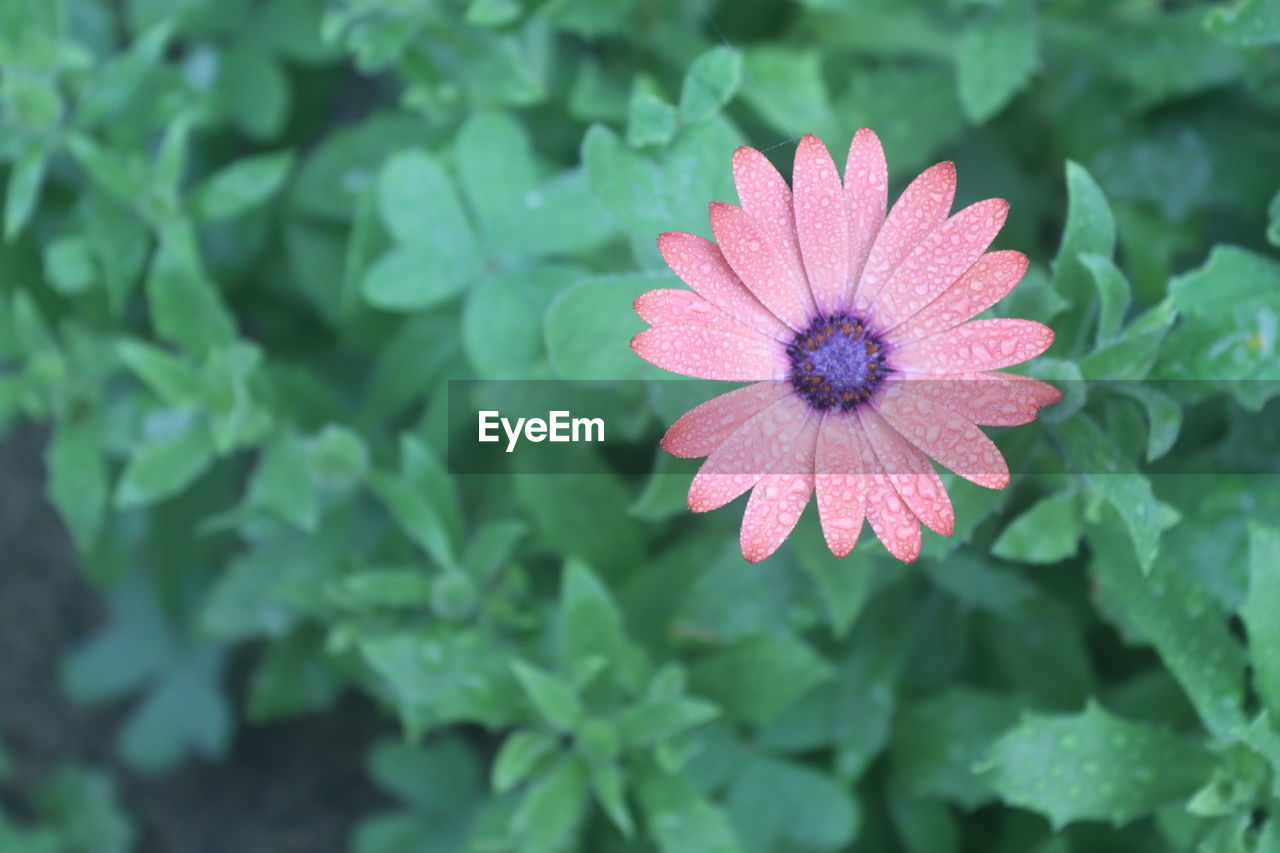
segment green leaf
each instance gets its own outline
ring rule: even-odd
[[[524,198],[536,189],[540,181],[539,169],[525,128],[507,113],[480,112],[469,117],[458,133],[455,150],[460,182],[489,242],[501,242],[508,227],[519,227]]]
[[[98,279],[90,244],[83,235],[76,235],[55,240],[45,247],[44,262],[46,275],[51,284],[62,294],[72,296],[82,293],[92,288]]]
[[[549,256],[582,250],[604,240],[613,230],[612,220],[591,195],[583,172],[569,169],[544,180],[527,129],[506,113],[482,112],[471,117],[461,128],[454,148],[462,187],[476,215],[488,250],[535,256]]]
[[[1097,333],[1097,346],[1100,347],[1114,340],[1118,335],[1131,298],[1131,289],[1127,278],[1109,257],[1090,253],[1084,253],[1078,256],[1080,261],[1092,276],[1099,294],[1100,306]]]
[[[1067,218],[1061,242],[1053,263],[1053,281],[1055,290],[1079,310],[1081,294],[1086,293],[1092,285],[1093,277],[1083,259],[1086,254],[1108,259],[1114,254],[1116,241],[1116,224],[1108,202],[1101,189],[1086,169],[1072,160],[1066,163],[1066,179],[1068,198]],[[1069,346],[1075,344],[1078,327],[1066,330],[1058,329],[1059,335]]]
[[[289,78],[277,60],[249,40],[242,40],[238,45],[225,53],[218,64],[217,92],[224,108],[231,119],[243,133],[255,140],[264,141],[275,139],[281,132],[288,115],[292,98]]]
[[[61,681],[67,693],[78,702],[86,703],[118,699],[156,678],[168,668],[177,655],[170,627],[152,586],[140,575],[135,574],[128,577],[110,596],[110,619],[106,628],[72,651],[62,664]]]
[[[234,322],[214,284],[202,271],[193,238],[184,223],[179,223],[163,235],[158,250],[153,258],[146,283],[147,297],[152,322],[156,335],[188,352],[200,354],[216,346],[232,343],[236,333]]]
[[[21,232],[35,211],[39,201],[47,164],[47,154],[41,149],[32,147],[26,151],[12,168],[8,177],[5,195],[4,234],[6,240],[11,241]]]
[[[895,726],[891,751],[891,759],[895,775],[912,794],[921,797],[937,797],[957,803],[967,811],[987,803],[994,795],[986,781],[974,771],[975,764],[986,755],[992,743],[1016,721],[1020,702],[1009,696],[957,686],[903,708]]]
[[[1146,453],[1146,461],[1151,462],[1167,454],[1176,442],[1182,426],[1182,408],[1171,396],[1153,388],[1133,383],[1116,383],[1114,389],[1137,400],[1145,410],[1149,426]]]
[[[1080,362],[1082,374],[1087,379],[1137,380],[1145,378],[1151,371],[1167,333],[1177,318],[1177,310],[1172,300],[1166,299],[1153,306],[1128,325],[1120,336],[1091,353]]]
[[[503,793],[512,789],[524,782],[543,759],[557,751],[559,744],[557,737],[547,732],[521,729],[509,734],[503,741],[493,765],[492,784],[496,792]]]
[[[992,547],[992,553],[1001,558],[1011,561],[1038,564],[1053,564],[1076,554],[1082,532],[1078,508],[1078,498],[1070,492],[1063,492],[1043,499],[1012,521],[1004,530]]]
[[[1118,826],[1185,798],[1206,780],[1214,765],[1213,756],[1203,747],[1154,726],[1123,720],[1091,702],[1083,713],[1066,715],[1029,714],[993,745],[983,768],[989,783],[1004,802],[1042,813],[1058,829],[1069,823],[1084,820],[1109,820]]]
[[[55,827],[60,840],[59,849],[71,851],[92,850],[96,853],[127,853],[135,848],[137,832],[118,802],[118,790],[114,779],[106,772],[68,764],[62,766],[34,787],[31,798],[39,815],[40,823]],[[3,818],[0,818],[0,844],[4,843]],[[12,849],[27,851],[26,845],[16,844]]]
[[[878,581],[878,564],[866,563],[852,567],[848,561],[835,557],[826,546],[819,530],[810,525],[808,530],[799,530],[791,542],[801,567],[808,573],[816,586],[832,630],[838,638],[846,635],[865,606]],[[682,504],[687,485],[681,490]],[[801,525],[806,524],[802,517]]]
[[[360,435],[348,427],[330,423],[313,436],[308,444],[309,466],[318,484],[332,490],[344,490],[352,487],[364,478],[369,469],[370,461],[368,448]]]
[[[431,586],[427,572],[421,568],[381,568],[364,570],[346,576],[332,589],[332,597],[342,604],[360,607],[375,605],[390,607],[419,607],[430,603]]]
[[[625,145],[614,133],[601,125],[592,125],[583,141],[582,158],[591,192],[630,236],[637,261],[645,267],[666,269],[656,248],[656,236],[664,231],[681,230],[696,233],[707,233],[706,205],[709,200],[733,197],[731,162],[733,152],[742,140],[736,129],[721,116],[682,128],[673,143],[660,151],[658,159],[652,159]]]
[[[311,472],[311,462],[306,443],[292,431],[282,431],[264,446],[249,487],[248,503],[269,510],[285,521],[307,532],[314,531],[319,521],[319,508],[318,497]]]
[[[713,115],[727,104],[733,98],[742,82],[743,72],[742,53],[730,46],[716,46],[700,55],[691,65],[684,79],[679,105],[680,119],[687,123],[699,122]]]
[[[515,675],[538,714],[549,724],[562,731],[572,731],[582,719],[582,709],[579,700],[568,685],[556,677],[521,661],[515,661],[511,665]]]
[[[1026,616],[1036,602],[1039,594],[1035,585],[1018,574],[989,562],[976,555],[960,552],[939,560],[922,561],[921,566],[932,582],[951,593],[955,598],[976,608],[987,610],[1001,616],[1015,618]]]
[[[462,341],[468,360],[482,379],[530,379],[540,363],[545,365],[546,341],[544,333],[544,318],[556,295],[565,290],[568,284],[582,278],[581,268],[566,266],[549,266],[510,272],[484,279],[468,296],[462,318]]]
[[[1249,45],[1273,44],[1280,42],[1280,0],[1231,0],[1217,5],[1205,14],[1204,23],[1209,32],[1234,44]]]
[[[117,509],[128,509],[148,505],[172,496],[182,491],[204,472],[214,462],[214,447],[208,430],[197,424],[186,424],[174,432],[146,440],[136,445],[131,453],[115,490],[114,503]]]
[[[1124,457],[1118,447],[1094,422],[1082,414],[1055,427],[1054,432],[1061,442],[1071,472],[1081,476],[1089,493],[1109,502],[1124,521],[1130,533],[1139,563],[1144,571],[1149,571],[1158,552],[1161,534],[1167,524],[1147,477],[1137,472],[1132,462]]]
[[[218,684],[222,671],[223,657],[219,648],[207,646],[192,651],[175,665],[162,682],[152,690],[134,711],[119,733],[118,746],[122,758],[133,768],[145,773],[159,773],[171,769],[190,751],[207,759],[219,759],[229,746],[233,727],[231,708]]]
[[[374,491],[390,509],[405,533],[443,568],[455,568],[458,563],[462,523],[454,485],[430,448],[418,440],[406,434],[400,438],[401,470],[395,475],[375,473],[370,480]]]
[[[806,133],[813,133],[822,138],[835,138],[837,125],[821,68],[821,55],[815,50],[800,50],[774,45],[763,45],[744,52],[746,84],[742,91],[743,98],[775,130],[789,137],[797,139]]]
[[[736,775],[727,795],[726,806],[729,818],[746,850],[766,852],[786,849],[827,850],[846,849],[857,833],[861,818],[858,806],[850,791],[827,775],[800,764],[761,756],[750,759]]]
[[[123,363],[165,404],[176,407],[190,407],[198,400],[201,391],[200,378],[186,361],[158,347],[136,340],[124,340],[116,348]]]
[[[1276,359],[1277,329],[1280,325],[1280,262],[1237,247],[1221,244],[1215,247],[1204,265],[1170,281],[1169,292],[1183,316],[1183,322],[1167,336],[1162,359],[1157,369],[1163,375],[1181,379],[1232,380],[1280,380],[1280,360]],[[1225,383],[1227,390],[1248,407],[1257,411],[1277,389],[1274,381]]]
[[[679,121],[676,109],[659,95],[638,85],[633,88],[628,108],[627,141],[632,147],[661,146],[668,144],[675,135]]]
[[[545,328],[546,339],[552,367],[559,376],[568,379],[600,379],[615,380],[648,378],[662,374],[630,350],[630,340],[647,327],[630,305],[645,290],[667,286],[676,280],[670,275],[633,274],[584,279],[561,292],[547,310]]]
[[[92,421],[67,421],[58,425],[47,448],[45,457],[48,481],[48,493],[74,538],[81,554],[89,554],[101,527],[109,494],[108,473],[102,449],[100,432]]]
[[[580,761],[566,757],[528,790],[511,818],[511,830],[521,841],[521,849],[534,853],[547,853],[560,849],[581,818],[587,796],[587,774]]]
[[[254,722],[279,720],[307,713],[328,711],[344,686],[342,675],[331,667],[320,643],[309,639],[307,633],[297,632],[268,645],[250,677],[247,701],[247,717]]]
[[[609,590],[585,564],[574,558],[566,562],[562,576],[558,623],[561,666],[577,684],[600,660],[621,684],[636,690],[643,676],[637,651],[627,639],[622,614]]]
[[[481,768],[468,744],[457,736],[446,735],[421,746],[390,740],[381,741],[367,755],[368,774],[384,789],[419,811],[429,813],[438,820],[464,815],[482,789]]]
[[[690,670],[690,682],[694,691],[720,705],[727,717],[742,722],[760,724],[769,721],[816,685],[833,676],[831,666],[804,643],[788,635],[770,635],[747,638],[723,649],[708,654],[694,662]]]
[[[364,296],[373,305],[386,310],[405,311],[420,310],[448,299],[467,285],[481,269],[480,250],[451,180],[437,160],[423,152],[411,150],[400,153],[388,161],[379,175],[377,185],[377,204],[382,219],[400,246],[383,256],[367,273],[362,284]]]
[[[1249,639],[1250,658],[1256,689],[1274,716],[1280,717],[1280,615],[1280,530],[1252,521],[1249,525],[1249,566],[1250,580],[1247,598],[1241,612]]]
[[[695,698],[676,697],[672,698],[649,698],[627,707],[620,715],[618,721],[619,732],[627,747],[638,749],[650,748],[720,716],[719,710],[715,705]]]
[[[837,162],[843,161],[842,149],[852,127],[874,127],[889,155],[888,163],[893,175],[912,177],[915,171],[929,165],[945,146],[957,141],[965,134],[966,124],[951,68],[933,63],[886,63],[855,67],[847,87],[836,103],[838,126],[823,137],[837,156]],[[860,26],[861,17],[849,22],[850,27]]]
[[[1268,242],[1273,246],[1280,247],[1280,190],[1278,190],[1272,198],[1268,206],[1268,216],[1269,222],[1266,233]]]
[[[1118,532],[1102,526],[1093,526],[1088,533],[1093,552],[1091,568],[1109,602],[1118,609],[1125,625],[1133,629],[1141,640],[1153,645],[1163,662],[1182,685],[1209,731],[1231,741],[1244,724],[1245,656],[1242,648],[1231,632],[1226,614],[1211,601],[1208,594],[1177,560],[1160,560],[1149,573],[1143,573],[1131,558]]]
[[[1035,13],[1032,4],[1015,0],[997,12],[966,30],[961,37],[957,57],[957,85],[961,103],[970,121],[979,124],[999,113],[1012,97],[1026,86],[1031,76],[1039,68],[1039,47]]]
[[[276,194],[283,185],[292,167],[294,156],[292,151],[282,151],[245,158],[234,162],[211,175],[193,191],[192,204],[197,216],[203,220],[213,222],[233,219],[263,204]]]
[[[359,638],[359,649],[373,670],[385,681],[399,716],[411,734],[450,723],[471,722],[494,728],[508,726],[522,719],[519,689],[508,664],[510,651],[491,634],[437,624],[432,630]]]
[[[724,812],[708,800],[683,777],[649,769],[638,780],[638,792],[648,832],[663,853],[741,853],[744,849],[737,841]]]

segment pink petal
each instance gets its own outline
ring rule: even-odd
[[[966,207],[927,235],[901,262],[875,298],[872,308],[873,323],[879,328],[890,329],[914,315],[945,291],[977,261],[1004,224],[1009,205],[1004,199],[989,199]]]
[[[899,496],[915,516],[933,531],[944,536],[950,536],[954,529],[954,514],[952,505],[944,485],[928,459],[872,409],[864,407],[858,414],[870,444]]]
[[[774,468],[788,451],[788,447],[810,418],[810,409],[797,395],[788,394],[749,419],[713,451],[693,479],[688,496],[688,507],[695,512],[704,512],[715,509],[731,501],[749,489]]]
[[[855,292],[854,308],[861,313],[866,313],[893,271],[919,242],[946,219],[954,197],[955,185],[955,168],[952,162],[944,162],[931,167],[919,175],[904,191],[892,208],[876,236]]]
[[[950,373],[992,370],[1021,363],[1042,353],[1053,343],[1053,331],[1039,322],[1020,319],[1000,318],[974,320],[925,338],[889,350],[889,364],[893,369],[915,373]]]
[[[791,391],[791,385],[784,381],[754,383],[717,396],[688,411],[673,423],[662,439],[662,447],[673,455],[684,458],[696,458],[709,455],[749,419]]]
[[[888,184],[887,166],[882,146],[876,134],[867,127],[856,131],[848,153],[844,174],[844,188],[849,219],[849,279],[839,307],[845,309],[851,308],[853,291],[862,274],[874,241],[885,220]]]
[[[886,474],[875,453],[870,450],[869,440],[858,420],[855,425],[861,446],[866,449],[862,456],[863,468],[870,473],[864,475],[867,491],[866,507],[867,519],[877,537],[892,555],[905,562],[914,561],[919,555],[921,544],[921,533],[918,520],[902,500]]]
[[[1059,402],[1063,396],[1056,388],[1038,380],[1012,374],[980,372],[947,376],[922,375],[918,376],[905,375],[893,381],[909,383],[911,393],[926,397],[936,405],[954,410],[958,415],[978,425],[1009,426],[1021,425],[1035,420],[1041,407]]]
[[[798,238],[813,298],[820,311],[830,313],[843,308],[849,276],[849,216],[839,174],[827,149],[815,135],[807,134],[802,139],[796,151],[793,178],[793,206]]]
[[[807,326],[815,311],[810,291],[802,271],[790,264],[774,242],[763,233],[750,215],[736,206],[721,202],[712,202],[710,211],[711,225],[725,259],[752,293],[771,311],[794,330],[801,331]]]
[[[755,297],[738,278],[726,261],[715,243],[698,236],[681,232],[668,232],[659,236],[658,245],[663,257],[674,272],[697,293],[735,319],[779,340],[790,341],[795,334]]]
[[[953,327],[975,316],[998,302],[1020,281],[1027,267],[1027,257],[1020,252],[1006,250],[984,254],[954,283],[912,317],[885,335],[885,342],[892,344],[917,340]]]
[[[937,404],[924,395],[914,393],[910,383],[898,382],[890,385],[875,403],[875,408],[894,429],[930,457],[956,474],[988,488],[1001,489],[1008,485],[1009,475],[1007,464],[997,447],[978,427],[951,409]]]
[[[844,557],[852,550],[860,535],[866,510],[866,494],[869,483],[861,457],[863,450],[859,445],[854,427],[857,416],[842,414],[826,414],[820,427],[816,453],[815,484],[820,522],[828,547],[838,557]]]
[[[750,147],[742,146],[735,151],[733,158],[733,171],[736,188],[741,206],[755,222],[760,231],[779,253],[781,263],[802,280],[804,273],[793,213],[792,192],[786,181],[764,154]]]
[[[772,554],[778,548],[791,532],[808,502],[813,489],[815,444],[818,431],[819,417],[810,417],[774,471],[766,475],[755,485],[745,511],[740,532],[740,545],[744,558],[750,562],[757,562]]]
[[[680,324],[651,328],[632,338],[631,347],[640,357],[659,367],[681,374],[698,378],[734,381],[749,381],[786,378],[790,369],[790,362],[781,343],[752,330],[737,333],[709,325]]]
[[[673,288],[647,291],[634,301],[633,308],[644,321],[652,326],[684,324],[713,326],[744,335],[757,335],[758,331],[737,321],[693,291]]]

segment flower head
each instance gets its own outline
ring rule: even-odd
[[[741,529],[742,552],[748,560],[759,561],[781,546],[815,491],[824,536],[832,552],[843,557],[855,546],[864,518],[891,553],[907,562],[919,556],[922,524],[946,536],[954,527],[954,508],[929,458],[971,481],[999,490],[1010,482],[1006,461],[978,425],[1014,425],[1033,421],[1041,406],[1059,401],[1059,391],[1038,381],[992,371],[1031,359],[1052,344],[1053,332],[1042,324],[1020,319],[971,319],[1000,300],[1022,278],[1028,260],[1015,251],[985,252],[1005,221],[1008,205],[1001,199],[983,200],[949,216],[955,189],[954,164],[942,162],[919,175],[888,210],[886,161],[876,134],[862,128],[852,141],[842,180],[826,147],[810,134],[797,147],[791,188],[761,153],[745,146],[734,153],[733,170],[741,207],[714,201],[709,212],[716,243],[685,233],[663,233],[658,244],[667,264],[693,289],[653,289],[635,300],[635,310],[651,327],[632,340],[633,351],[659,367],[698,378],[753,382],[692,409],[672,424],[662,447],[678,457],[708,457],[691,484],[687,505],[696,513],[718,508],[751,489]]]

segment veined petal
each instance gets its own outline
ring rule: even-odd
[[[958,475],[987,488],[1001,489],[1008,485],[1009,475],[1007,464],[997,447],[977,426],[954,411],[936,403],[925,396],[913,393],[908,383],[897,383],[876,401],[875,408],[895,430],[927,455]]]
[[[779,340],[789,341],[794,333],[753,295],[735,274],[715,243],[695,235],[681,232],[667,232],[658,237],[659,250],[672,270],[697,293],[735,319]]]
[[[955,168],[952,162],[943,162],[924,171],[907,187],[893,206],[876,236],[854,295],[854,308],[862,314],[867,312],[894,270],[920,241],[946,219],[954,197],[955,187]]]
[[[652,326],[685,324],[713,326],[744,335],[759,335],[759,331],[736,320],[693,291],[675,288],[648,290],[634,301],[633,308],[644,321]]]
[[[811,291],[817,308],[827,314],[842,309],[844,292],[849,279],[849,215],[839,173],[827,149],[815,135],[807,134],[802,139],[796,151],[793,175],[793,207],[798,239]]]
[[[790,384],[784,381],[756,382],[717,396],[688,411],[673,423],[662,439],[662,447],[673,455],[684,458],[697,458],[709,455],[750,418],[792,391]]]
[[[918,312],[945,291],[977,261],[1003,226],[1007,215],[1008,203],[1002,199],[988,199],[966,207],[925,236],[897,267],[873,301],[871,315],[876,326],[883,329],[891,329]]]
[[[962,417],[978,425],[1001,426],[1015,426],[1035,421],[1041,407],[1059,402],[1062,398],[1062,393],[1052,386],[1038,380],[1013,374],[976,372],[950,375],[898,375],[892,382],[910,385],[909,392],[928,398],[935,405],[952,410]]]
[[[897,370],[909,372],[938,374],[992,370],[1021,363],[1042,353],[1053,343],[1053,330],[1035,321],[1007,318],[974,320],[922,339],[891,348],[889,358],[890,366]]]
[[[853,295],[876,237],[885,220],[887,205],[888,179],[887,166],[882,146],[876,134],[867,127],[856,132],[847,155],[843,183],[849,217],[849,279],[842,294],[840,308],[844,310],[851,307]]]
[[[755,222],[761,234],[773,244],[779,255],[779,262],[803,280],[804,270],[795,225],[791,190],[786,181],[764,154],[753,148],[742,146],[735,151],[733,158],[733,172],[735,184],[741,206]]]
[[[1027,268],[1027,257],[1020,252],[1005,250],[984,254],[954,283],[912,317],[885,334],[884,339],[891,344],[902,344],[929,336],[956,326],[980,313],[998,302],[1020,281]]]
[[[815,486],[819,516],[824,536],[831,552],[838,557],[844,557],[852,550],[860,535],[866,511],[866,495],[870,479],[861,460],[862,449],[859,445],[855,428],[856,414],[828,414],[822,419],[817,442],[815,472]]]
[[[795,526],[813,491],[814,475],[814,457],[819,418],[811,416],[796,437],[788,452],[779,462],[774,471],[764,476],[753,489],[744,514],[740,532],[740,545],[744,558],[751,562],[758,562],[773,553],[785,540]]]
[[[795,394],[787,394],[746,421],[712,452],[693,479],[688,496],[688,507],[695,512],[704,512],[715,509],[731,501],[752,487],[771,471],[788,452],[790,445],[810,418],[808,407]]]
[[[902,500],[890,481],[871,446],[859,419],[854,421],[854,427],[860,445],[864,448],[861,463],[868,474],[864,475],[867,488],[866,509],[867,519],[877,537],[892,555],[905,562],[913,562],[919,555],[922,537],[918,520]]]
[[[750,381],[786,378],[791,364],[779,342],[752,330],[750,335],[707,325],[681,324],[651,328],[632,338],[632,350],[649,362],[670,371],[698,378],[734,381]]]
[[[759,228],[750,215],[736,206],[721,202],[712,202],[710,210],[711,225],[722,253],[740,279],[760,301],[792,329],[799,331],[807,326],[815,311],[810,291],[802,272],[786,261],[784,254]]]
[[[933,531],[944,536],[950,536],[954,529],[954,511],[944,485],[926,456],[892,427],[875,410],[865,407],[857,413],[869,442],[891,483],[902,500],[916,517]]]

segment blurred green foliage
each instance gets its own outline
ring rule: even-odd
[[[161,773],[187,755],[223,756],[239,725],[328,708],[343,689],[365,693],[402,722],[409,741],[370,744],[369,776],[404,805],[363,820],[351,840],[356,851],[1019,851],[1280,851],[1280,432],[1280,356],[1280,1],[938,0],[705,0],[8,0],[0,5],[0,153],[5,185],[0,271],[0,428],[23,416],[49,422],[48,490],[112,611],[108,624],[64,662],[63,684],[78,701],[132,700],[115,747],[136,770]],[[895,187],[937,158],[958,161],[961,202],[1002,195],[1014,206],[1001,246],[1025,250],[1033,267],[1000,311],[1051,323],[1058,343],[1031,371],[1067,383],[1064,403],[999,440],[1014,462],[1089,475],[1024,478],[998,494],[954,481],[958,531],[904,568],[867,540],[844,562],[830,558],[810,517],[772,560],[748,566],[737,555],[735,512],[685,517],[687,467],[658,454],[648,481],[618,475],[605,458],[591,477],[451,478],[444,467],[446,378],[643,378],[658,374],[629,353],[635,295],[669,280],[653,242],[661,230],[707,233],[706,202],[734,198],[729,163],[735,145],[753,143],[785,168],[798,135],[815,131],[836,151],[864,124],[883,137]],[[0,824],[26,850],[84,850],[84,833],[126,850],[132,835],[99,777],[68,770],[36,794],[38,825]],[[616,418],[646,448],[682,406],[659,393]],[[243,707],[228,699],[227,655],[241,643],[260,643]]]

